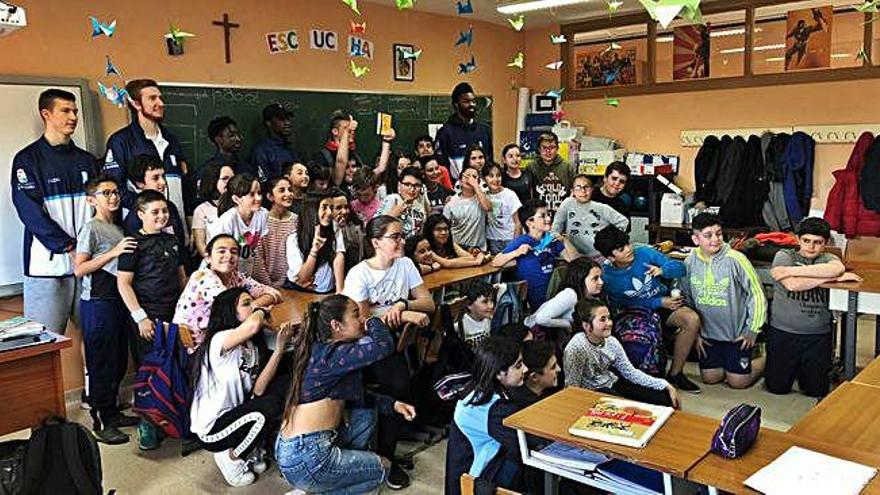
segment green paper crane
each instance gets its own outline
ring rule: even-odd
[[[361,14],[358,7],[358,0],[342,0],[343,3],[351,8],[351,10],[355,12],[357,15],[361,15]]]
[[[878,4],[880,4],[880,0],[866,0],[863,4],[855,6],[856,10],[863,13],[875,13],[879,11]]]
[[[524,65],[524,55],[522,52],[518,52],[514,59],[509,63],[506,65],[509,67],[516,67],[520,69],[523,69]]]
[[[370,67],[361,67],[357,66],[353,59],[350,63],[350,68],[355,78],[361,78],[370,71]]]
[[[197,35],[188,32],[182,31],[171,23],[169,23],[169,32],[165,34],[165,38],[171,39],[176,43],[182,45],[187,38],[191,38]]]
[[[605,100],[606,105],[612,107],[616,108],[620,106],[620,102],[619,98],[614,98],[606,97]]]
[[[607,11],[608,9],[609,16],[614,13],[618,12],[620,8],[623,4],[623,0],[608,0],[607,3]]]
[[[521,31],[522,30],[524,26],[525,20],[523,15],[520,15],[516,18],[512,19],[508,19],[508,21],[513,28],[517,31]]]
[[[700,9],[700,0],[638,0],[644,6],[651,18],[658,22],[663,28],[667,28],[672,21],[678,16],[699,25],[704,23]]]
[[[398,9],[398,10],[411,9],[414,7],[415,0],[396,0],[396,5]]]

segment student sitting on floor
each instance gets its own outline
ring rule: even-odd
[[[341,293],[345,278],[345,245],[341,231],[334,226],[333,217],[333,198],[327,193],[310,192],[307,196],[303,211],[298,223],[298,228],[287,239],[287,260],[288,264],[287,281],[284,288],[321,294],[327,294],[332,292]]]
[[[802,392],[811,397],[822,397],[829,392],[829,374],[832,362],[832,347],[833,317],[828,307],[829,290],[819,287],[824,283],[834,281],[862,281],[855,273],[846,273],[843,263],[833,254],[823,252],[830,235],[830,226],[824,219],[812,217],[803,219],[796,228],[799,245],[798,249],[783,249],[775,255],[771,272],[775,282],[771,309],[769,334],[767,338],[767,359],[764,384],[769,392],[777,394],[788,394],[796,378]]]
[[[355,494],[368,493],[378,489],[386,480],[390,467],[390,460],[367,450],[377,423],[377,412],[382,415],[398,415],[411,422],[417,413],[412,406],[383,395],[376,394],[363,387],[362,370],[393,354],[395,343],[391,332],[383,319],[363,314],[367,321],[362,323],[359,305],[345,296],[333,295],[309,306],[303,330],[293,336],[294,366],[282,428],[275,445],[275,459],[284,478],[298,489],[313,493]]]
[[[407,238],[404,249],[406,257],[413,261],[419,269],[420,275],[425,275],[440,270],[442,267],[439,262],[435,261],[431,247],[427,239],[422,234],[417,234]]]
[[[264,456],[266,439],[278,430],[290,376],[281,376],[279,365],[288,342],[293,332],[292,324],[285,325],[277,332],[274,352],[268,353],[261,332],[269,311],[254,306],[252,297],[241,287],[226,290],[215,298],[203,345],[193,357],[191,365],[192,403],[190,411],[192,432],[197,436],[203,448],[214,453],[214,460],[229,486],[245,486],[254,482],[256,474],[261,474],[267,468]]]
[[[482,187],[479,170],[471,166],[465,166],[459,179],[461,191],[448,202],[444,208],[444,214],[450,221],[451,232],[464,249],[474,254],[487,251],[487,212],[492,212],[492,204]]]
[[[445,491],[446,495],[459,495],[461,474],[467,473],[476,478],[483,478],[498,486],[515,490],[521,486],[522,465],[516,431],[503,425],[504,418],[517,411],[517,406],[510,398],[508,390],[523,386],[523,374],[528,371],[523,364],[520,343],[507,338],[494,336],[487,339],[477,348],[473,366],[472,378],[467,395],[456,404],[453,421],[450,428],[446,452]]]
[[[116,273],[119,256],[133,252],[137,245],[133,237],[123,237],[123,229],[113,221],[120,206],[120,192],[114,178],[98,175],[84,185],[87,203],[95,209],[95,216],[84,225],[77,238],[74,276],[83,278],[80,306],[80,325],[82,330],[87,376],[85,383],[85,395],[89,401],[96,440],[109,444],[120,444],[129,442],[129,436],[121,431],[119,427],[136,425],[139,418],[122,414],[118,402],[119,388],[127,368],[128,334],[128,316],[117,287]]]
[[[524,374],[524,385],[509,390],[511,398],[518,408],[525,408],[539,401],[554,392],[558,387],[558,377],[561,370],[555,352],[555,348],[552,342],[529,340],[523,342],[522,352],[523,364],[527,370]]]
[[[297,230],[298,216],[290,211],[293,201],[292,185],[288,179],[282,175],[268,180],[263,184],[264,202],[268,208],[267,225],[267,233],[257,246],[255,254],[255,269],[253,278],[263,284],[276,288],[282,287],[287,277],[288,272],[287,249],[286,243],[291,234]]]
[[[683,279],[682,291],[688,304],[695,308],[701,317],[702,329],[697,341],[697,348],[700,358],[701,379],[709,384],[725,382],[732,388],[747,388],[759,378],[764,369],[765,357],[752,360],[752,348],[766,320],[766,300],[760,279],[745,255],[732,249],[724,242],[721,222],[718,216],[710,213],[701,213],[692,220],[692,240],[698,248],[691,252],[685,261],[688,275]]]
[[[612,323],[607,305],[598,299],[589,298],[578,301],[575,312],[574,326],[578,331],[570,340],[564,351],[564,369],[566,386],[574,386],[622,396],[630,399],[654,404],[678,407],[678,396],[675,388],[665,380],[653,377],[635,368],[629,360],[620,342],[611,335]]]
[[[140,365],[142,360],[153,348],[153,341],[156,331],[164,331],[155,325],[156,319],[168,323],[172,322],[178,297],[188,281],[184,270],[188,255],[180,250],[174,235],[162,231],[169,222],[169,203],[159,191],[146,190],[137,195],[136,210],[142,224],[139,232],[133,236],[138,244],[133,252],[120,254],[117,266],[117,288],[130,314],[130,337],[133,341],[131,347],[136,370]],[[138,446],[140,450],[151,450],[157,448],[160,440],[156,426],[142,418],[138,427]]]
[[[475,279],[463,283],[461,287],[461,293],[467,305],[467,310],[462,316],[457,325],[460,337],[471,349],[475,349],[484,340],[490,336],[492,319],[494,315],[496,290],[491,284],[479,279]]]
[[[598,232],[594,242],[595,247],[607,260],[603,267],[603,278],[607,295],[615,310],[636,306],[652,310],[657,313],[665,331],[673,332],[675,341],[672,362],[666,377],[677,389],[699,394],[700,388],[683,374],[682,370],[700,332],[700,318],[693,309],[684,305],[683,297],[671,297],[669,288],[660,279],[677,279],[686,276],[684,263],[670,258],[648,246],[633,247],[627,234],[610,224]]]
[[[262,239],[268,232],[268,210],[262,207],[262,187],[259,181],[249,174],[237,174],[229,182],[226,190],[219,200],[218,215],[218,232],[231,236],[238,241],[240,262],[238,268],[244,275],[253,276],[255,269],[256,261],[255,252]]]
[[[528,300],[532,310],[538,308],[546,299],[547,286],[555,266],[556,259],[561,253],[569,263],[579,256],[576,249],[565,236],[558,233],[550,234],[551,217],[546,203],[541,200],[527,201],[517,213],[526,233],[514,239],[508,244],[503,253],[496,256],[492,262],[493,266],[502,267],[512,260],[516,260],[517,279],[528,281]],[[553,240],[548,244],[544,238],[548,235],[553,235]]]
[[[430,245],[434,261],[440,264],[441,268],[455,268],[480,266],[486,263],[489,259],[483,252],[470,253],[455,242],[450,226],[450,222],[443,214],[432,214],[426,219],[424,227],[424,235]]]
[[[578,301],[588,297],[594,297],[604,300],[602,272],[602,268],[594,261],[588,258],[578,258],[568,264],[559,292],[540,306],[533,314],[526,318],[525,324],[530,327],[536,325],[544,327],[571,330],[574,317],[574,309]]]
[[[629,223],[628,219],[608,205],[591,201],[592,191],[592,184],[588,176],[582,174],[575,176],[572,191],[572,195],[564,200],[555,214],[553,224],[553,231],[568,234],[579,253],[590,258],[599,258],[600,254],[593,245],[595,234],[608,225],[613,225],[622,230],[626,230]]]

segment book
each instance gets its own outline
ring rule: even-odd
[[[602,463],[607,462],[609,458],[601,454],[559,442],[555,442],[538,451],[532,451],[531,455],[535,458],[542,461],[575,470],[586,472],[595,470],[598,465]]]
[[[576,436],[642,449],[673,413],[673,408],[648,404],[616,398],[602,397],[594,405],[569,428],[569,433]]]
[[[385,136],[389,135],[392,129],[392,121],[393,119],[391,114],[379,112],[377,115],[377,134],[381,136]]]
[[[615,459],[597,466],[596,478],[605,480],[610,483],[626,489],[626,491],[643,495],[660,495],[664,493],[664,487],[663,474],[658,471],[620,460]]]
[[[877,470],[871,467],[801,448],[794,445],[769,464],[755,473],[743,483],[747,486],[768,495],[795,493],[802,494],[817,494],[854,495],[860,493],[875,475]]]

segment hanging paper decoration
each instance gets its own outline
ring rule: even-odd
[[[677,15],[693,23],[703,24],[702,15],[700,11],[700,0],[638,0],[644,6],[651,18],[658,22],[665,30]]]
[[[620,8],[623,4],[623,0],[608,0],[607,3],[607,9],[609,13],[609,16],[614,13],[618,12]]]
[[[457,11],[458,15],[468,15],[473,14],[474,10],[473,9],[472,0],[458,0],[456,3],[457,7]]]
[[[371,68],[364,66],[366,67],[360,67],[351,59],[350,64],[351,71],[355,77],[359,79],[369,72]]]
[[[474,56],[472,54],[470,61],[465,63],[459,63],[459,74],[467,74],[476,71],[477,67]]]
[[[863,13],[875,13],[879,11],[878,6],[880,6],[880,0],[866,0],[863,4],[854,6],[856,10]]]
[[[106,67],[105,71],[107,75],[115,75],[121,77],[121,73],[116,66],[112,63],[109,54],[106,57]]]
[[[546,93],[546,96],[556,98],[557,100],[561,99],[561,97],[565,89],[563,88],[558,89],[560,90],[551,90]]]
[[[560,70],[564,63],[563,61],[557,61],[545,65],[546,68],[552,70]]]
[[[461,32],[459,37],[455,45],[456,47],[466,43],[469,48],[472,44],[473,40],[473,27],[471,26],[468,31]]]
[[[614,98],[606,97],[605,100],[606,105],[612,107],[616,108],[620,106],[620,102],[619,98]]]
[[[610,42],[608,47],[601,52],[602,54],[612,51],[617,50],[621,50],[622,46],[613,41],[611,42]]]
[[[865,62],[868,60],[866,51],[864,47],[862,48],[861,48],[856,57],[856,60],[861,60]]]
[[[525,20],[523,15],[520,15],[516,18],[512,19],[508,19],[508,21],[513,28],[517,31],[521,31],[522,30],[524,26]]]
[[[398,10],[411,9],[414,7],[414,1],[416,0],[396,0],[396,5],[398,9]]]
[[[116,26],[116,20],[113,20],[110,24],[105,23],[101,23],[96,17],[90,16],[89,18],[91,22],[92,30],[92,36],[93,38],[104,35],[104,36],[111,37],[115,34]]]
[[[120,108],[125,106],[128,96],[127,92],[124,88],[120,88],[115,85],[109,88],[98,82],[97,84],[99,91],[99,93],[113,104]]]
[[[342,0],[342,2],[358,15],[362,15],[361,14],[358,7],[358,0]]]
[[[352,20],[350,23],[351,28],[350,31],[351,34],[366,34],[367,23],[366,21],[362,23],[358,23]]]
[[[559,109],[561,110],[554,111],[552,114],[554,121],[559,122],[563,120],[566,115],[566,111]]]
[[[421,49],[414,51],[402,51],[402,56],[404,60],[406,60],[411,59],[416,60],[420,57],[422,53]]]
[[[184,43],[186,39],[195,37],[195,34],[183,31],[172,24],[169,24],[169,32],[165,36],[168,51],[169,55],[176,56],[184,54]]]
[[[523,69],[524,63],[524,55],[522,52],[518,52],[514,59],[509,63],[506,65],[509,67],[516,67],[520,69]]]

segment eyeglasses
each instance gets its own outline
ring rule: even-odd
[[[551,151],[557,151],[559,146],[553,145],[549,146],[541,146],[538,148],[542,151],[550,152]]]
[[[101,191],[97,191],[93,194],[96,196],[105,196],[103,197],[109,198],[115,196],[120,196],[120,192],[117,190],[103,190]]]
[[[422,188],[422,184],[417,183],[405,182],[401,182],[401,185],[406,187],[414,191],[420,190]]]
[[[551,218],[552,215],[549,213],[544,212],[546,213],[538,213],[533,216],[534,219],[540,219]]]
[[[588,190],[591,188],[589,187],[590,186],[577,184],[573,186],[573,190]]]
[[[385,235],[383,235],[382,238],[391,240],[395,242],[399,242],[404,239],[404,235],[401,231],[396,233]]]

